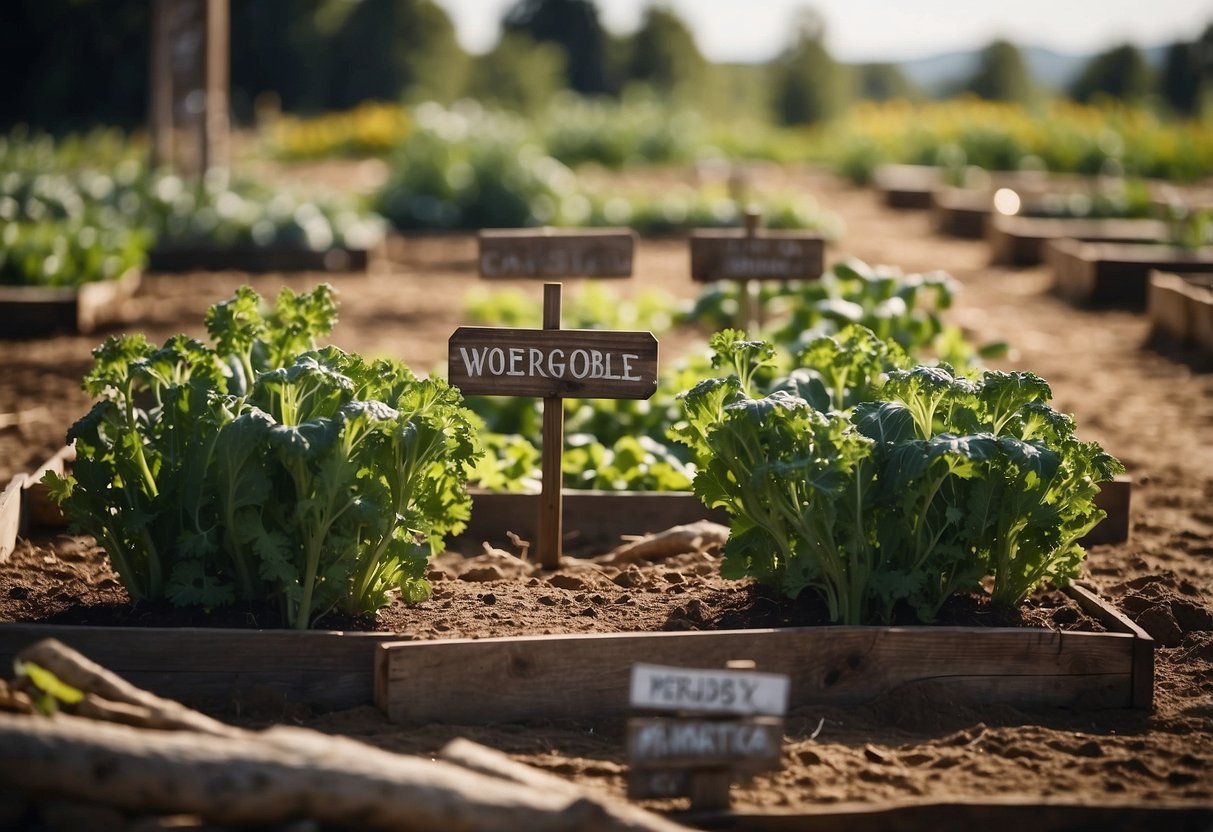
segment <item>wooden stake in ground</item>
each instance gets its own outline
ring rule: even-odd
[[[543,397],[541,485],[535,550],[539,561],[545,568],[558,568],[562,554],[563,516],[562,505],[563,397],[648,399],[656,389],[657,343],[651,333],[561,329],[561,283],[546,283],[544,289],[542,330],[514,330],[478,327],[460,327],[449,341],[448,379],[466,395],[531,395]],[[487,230],[479,233],[479,269],[483,277],[631,276],[635,234],[629,230],[563,231],[543,228],[539,231]]]

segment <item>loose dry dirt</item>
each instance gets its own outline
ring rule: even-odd
[[[1006,339],[1014,352],[998,366],[1033,370],[1051,381],[1058,409],[1074,413],[1084,438],[1097,440],[1124,462],[1134,480],[1131,539],[1122,545],[1092,547],[1085,577],[1159,641],[1154,712],[1032,712],[900,698],[851,709],[805,708],[790,715],[783,770],[734,788],[734,806],[744,811],[817,811],[827,804],[1057,799],[1083,804],[1213,805],[1213,380],[1183,357],[1148,348],[1148,321],[1137,313],[1078,310],[1050,296],[1046,270],[990,267],[984,243],[939,237],[925,213],[890,211],[872,191],[850,188],[821,173],[762,169],[754,183],[805,187],[846,221],[847,231],[831,252],[914,271],[944,269],[965,285],[953,318],[985,339]],[[388,626],[416,637],[696,627],[725,622],[740,608],[750,615],[765,603],[756,592],[720,580],[712,550],[630,570],[588,559],[562,577],[537,575],[500,553],[474,563],[449,555],[435,564],[436,596],[416,610],[383,619]],[[474,243],[468,236],[393,240],[387,257],[367,275],[331,275],[342,306],[334,343],[365,354],[396,354],[421,371],[443,364],[447,337],[462,321],[463,296],[480,285],[473,268]],[[622,724],[538,723],[484,727],[389,724],[378,711],[368,707],[324,714],[274,709],[239,716],[248,725],[284,718],[402,752],[429,754],[453,736],[470,736],[539,767],[623,794]],[[36,467],[61,445],[66,428],[90,405],[78,385],[99,335],[0,343],[0,481]],[[61,539],[22,544],[9,565],[0,568],[0,619],[78,616],[81,600],[101,602],[84,614],[100,622],[125,600],[120,586],[86,541]],[[130,323],[156,342],[180,330],[201,336],[203,311],[249,279],[242,273],[153,276],[130,311]],[[681,298],[695,297],[685,240],[642,241],[633,281],[613,284],[621,294],[656,285]],[[1048,595],[1026,614],[1030,623],[1058,627],[1075,623]],[[253,283],[267,296],[283,285],[306,290],[322,275],[256,276]],[[681,335],[661,348],[667,357],[690,340]],[[658,186],[682,175],[662,172],[651,179]],[[501,283],[537,292],[535,284]]]

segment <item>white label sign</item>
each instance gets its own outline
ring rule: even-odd
[[[638,664],[632,667],[630,701],[631,707],[661,710],[748,715],[760,714],[778,716],[786,713],[789,693],[789,679],[784,675],[735,670],[705,670]]]

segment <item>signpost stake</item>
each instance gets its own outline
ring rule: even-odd
[[[545,568],[559,568],[562,552],[562,475],[563,426],[563,399],[557,395],[543,398],[543,411],[541,461],[542,470],[537,549],[539,562]],[[544,283],[543,330],[559,330],[561,326],[561,283]]]
[[[743,279],[740,283],[738,312],[740,324],[750,338],[756,337],[763,321],[762,304],[757,283],[751,279]],[[752,203],[746,209],[744,217],[745,237],[752,239],[757,237],[762,218],[761,209]]]

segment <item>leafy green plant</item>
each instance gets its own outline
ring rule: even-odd
[[[335,306],[329,286],[299,296],[285,288],[269,311],[248,286],[208,312],[206,323],[212,346],[179,334],[157,349],[140,335],[109,338],[98,350],[83,386],[100,401],[68,431],[78,453],[70,478],[48,475],[47,481],[76,531],[94,535],[110,556],[132,599],[212,606],[264,599],[277,601],[286,624],[303,629],[334,609],[350,615],[374,613],[396,588],[411,602],[429,594],[424,572],[428,557],[444,536],[461,528],[469,512],[464,466],[475,458],[471,425],[458,393],[438,379],[418,379],[401,363],[389,360],[369,362],[333,347],[315,348],[335,323]]]
[[[833,338],[823,335],[799,354],[799,367],[767,384],[761,381],[775,354],[770,346],[727,331],[712,336],[717,366],[733,370],[729,375],[702,380],[683,395],[686,416],[673,433],[694,452],[698,472],[693,487],[708,507],[724,507],[733,519],[721,573],[734,578],[749,576],[793,598],[809,587],[823,595],[832,620],[848,623],[891,620],[899,607],[909,607],[921,620],[931,620],[951,594],[978,590],[987,577],[993,604],[1015,606],[1046,579],[1062,585],[1077,576],[1084,552],[1078,542],[1104,515],[1093,503],[1099,485],[1124,469],[1097,445],[1076,439],[1073,420],[1049,407],[1050,388],[1031,373],[986,371],[969,378],[946,366],[912,365],[898,346],[854,326]]]

